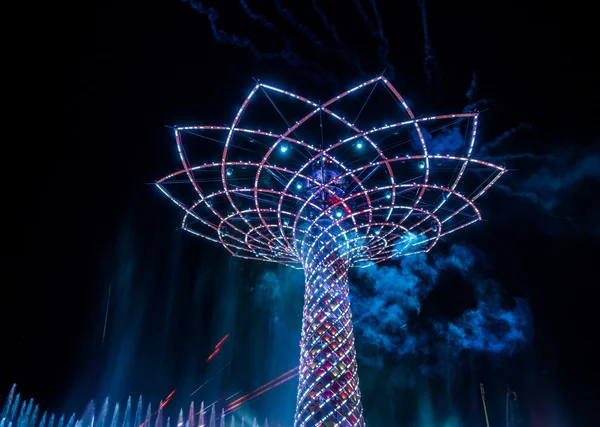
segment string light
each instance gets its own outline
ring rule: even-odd
[[[472,157],[478,121],[478,113],[463,113],[416,118],[406,102],[386,78],[377,76],[321,104],[290,92],[261,83],[256,85],[242,104],[230,126],[188,126],[175,128],[176,149],[184,168],[157,181],[155,186],[184,212],[182,228],[192,234],[222,244],[233,256],[277,263],[304,270],[306,283],[295,427],[336,425],[342,427],[364,426],[347,283],[349,267],[363,268],[396,257],[429,251],[441,237],[481,220],[481,215],[474,203],[506,172],[504,168]],[[335,112],[336,105],[348,96],[376,84],[384,85],[408,117],[402,120],[366,130],[360,129]],[[308,107],[309,112],[280,133],[241,127],[241,119],[255,101],[259,91],[274,91]],[[464,155],[430,154],[421,127],[425,123],[448,119],[468,119],[471,126]],[[182,134],[190,131],[221,131],[227,134],[220,162],[190,164],[184,150]],[[345,127],[351,135],[326,146],[298,140],[297,131],[308,122],[319,119],[321,114],[328,116]],[[422,150],[413,154],[388,153],[389,147],[376,143],[373,138],[382,131],[399,130],[404,128],[413,131]],[[491,177],[469,196],[461,193],[459,185],[469,166],[489,170]],[[186,176],[198,198],[188,205],[167,191],[167,185]],[[443,161],[444,170],[454,165],[457,172],[449,183],[432,183],[432,171]],[[360,151],[368,144],[370,158],[363,163],[355,161],[359,154],[347,154],[348,143]],[[251,144],[241,147],[257,156],[250,162],[233,158],[233,150],[243,144]],[[218,188],[201,187],[200,174],[220,183]],[[290,154],[293,148],[294,155],[287,155],[276,164],[274,152]],[[259,135],[267,140],[266,149],[254,142]],[[241,135],[246,136],[240,144],[231,141]],[[232,179],[234,169],[241,172]]]

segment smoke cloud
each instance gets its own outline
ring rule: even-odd
[[[380,367],[385,357],[417,356],[421,372],[438,372],[441,366],[432,366],[431,356],[435,357],[437,365],[452,363],[464,350],[501,356],[511,354],[528,342],[531,336],[531,320],[527,302],[523,300],[505,300],[501,294],[501,285],[475,272],[481,255],[466,246],[454,245],[447,254],[430,257],[424,254],[403,258],[398,266],[373,267],[360,270],[352,286],[352,305],[357,343],[365,348],[358,352],[361,362]],[[465,308],[461,313],[450,316],[423,310],[423,306],[434,301],[433,291],[439,286],[453,286],[454,282],[441,284],[440,278],[448,272],[454,272],[456,278],[470,289]],[[433,303],[444,305],[444,301],[437,301]]]
[[[463,108],[463,112],[470,112],[481,109],[483,107],[489,104],[489,100],[484,98],[480,99],[475,99],[478,91],[478,78],[477,73],[473,72],[470,84],[465,94],[468,104]]]
[[[521,123],[509,129],[504,132],[493,140],[482,145],[481,149],[480,151],[482,155],[485,154],[501,145],[503,143],[519,133],[525,131],[531,131],[532,127],[527,123]]]
[[[584,232],[594,236],[600,235],[600,227],[595,219],[600,213],[595,206],[586,202],[587,197],[600,180],[600,151],[597,146],[587,147],[583,142],[564,144],[558,147],[548,147],[546,141],[543,141],[545,153],[540,154],[529,152],[512,153],[495,155],[489,155],[501,147],[508,151],[512,151],[505,147],[509,145],[528,146],[535,146],[536,141],[533,127],[525,122],[509,129],[490,142],[483,144],[481,151],[485,159],[496,163],[507,162],[512,171],[496,187],[508,195],[521,200],[521,211],[528,205],[534,208],[535,214],[552,220],[544,230],[553,234],[562,233]]]
[[[407,323],[412,314],[420,312],[422,299],[429,293],[438,276],[437,270],[426,262],[426,257],[423,253],[413,256],[402,259],[400,268],[387,266],[362,269],[358,272],[358,281],[354,283],[352,297],[353,320],[357,333],[367,345],[375,348],[375,358],[367,358],[368,363],[381,364],[382,352],[401,354],[416,352],[421,339],[420,335],[407,328]]]
[[[410,363],[421,375],[442,374],[466,352],[497,357],[511,355],[526,345],[532,338],[532,322],[528,302],[522,299],[504,298],[501,284],[482,275],[483,255],[475,249],[455,243],[446,253],[433,255],[419,254],[401,258],[396,265],[375,266],[354,270],[350,286],[354,329],[357,339],[358,355],[361,364],[380,368],[387,360]],[[302,300],[303,280],[301,272],[280,269],[263,273],[252,289],[255,305],[270,310],[272,322],[277,323],[288,317],[291,300],[300,305]],[[297,319],[289,318],[286,323],[291,327],[298,327]],[[441,296],[446,293],[460,296],[450,301]],[[300,307],[295,307],[293,312],[299,312]]]
[[[545,210],[551,211],[557,208],[560,203],[561,197],[572,188],[583,181],[588,180],[600,180],[600,157],[599,153],[581,153],[581,156],[569,151],[566,151],[560,154],[554,155],[550,161],[545,162],[517,187],[516,195],[520,196],[524,193],[528,198],[541,204]],[[536,197],[529,197],[532,193]]]
[[[336,83],[335,77],[321,65],[323,57],[337,56],[350,66],[354,67],[360,76],[366,74],[361,66],[359,54],[343,42],[336,29],[331,23],[324,9],[318,5],[316,0],[311,1],[315,12],[319,17],[323,27],[328,32],[339,47],[332,47],[318,37],[314,28],[309,25],[303,24],[289,8],[284,7],[280,0],[273,0],[274,11],[285,20],[285,25],[278,26],[264,15],[253,10],[246,0],[238,0],[242,10],[249,19],[259,24],[262,28],[275,34],[277,40],[283,44],[283,48],[277,51],[266,52],[256,38],[249,36],[240,36],[236,34],[230,33],[218,26],[218,22],[221,17],[216,7],[206,6],[203,2],[195,0],[180,0],[190,5],[197,12],[207,17],[214,40],[218,43],[234,46],[249,50],[254,57],[259,60],[282,60],[287,65],[310,77],[317,82],[325,84]],[[378,58],[382,68],[386,68],[388,77],[393,79],[395,73],[393,65],[389,61],[389,41],[383,30],[381,17],[375,0],[369,0],[377,25],[375,25],[358,0],[354,3],[369,32],[377,41]],[[280,28],[291,28],[301,33],[321,56],[319,60],[309,60],[292,47],[292,37]]]
[[[334,40],[340,45],[346,47],[345,43],[343,43],[339,36],[336,28],[330,23],[328,18],[326,14],[322,8],[318,5],[317,0],[312,0],[313,7],[321,19],[324,26],[330,33]]]
[[[390,79],[395,79],[395,69],[393,65],[389,62],[389,41],[385,34],[383,30],[383,25],[380,13],[377,4],[375,0],[370,0],[370,2],[377,25],[375,32],[380,41],[379,46],[379,54],[381,59],[386,66],[386,70]]]
[[[427,83],[431,85],[437,66],[437,62],[431,41],[428,22],[427,9],[425,0],[418,0],[418,5],[420,10],[423,30],[424,48],[424,54],[423,65],[427,78]]]
[[[323,69],[318,63],[305,61],[292,49],[287,38],[281,36],[281,32],[263,16],[255,13],[250,9],[244,1],[240,2],[247,15],[253,20],[257,21],[265,28],[279,33],[285,45],[284,49],[277,52],[264,53],[249,37],[242,37],[235,34],[231,34],[222,29],[217,26],[217,22],[220,18],[218,11],[213,7],[207,7],[201,1],[187,0],[180,0],[189,4],[195,10],[201,14],[207,16],[214,40],[218,43],[234,46],[247,49],[251,52],[253,56],[259,60],[272,60],[277,59],[282,60],[288,65],[310,76],[316,81],[320,83],[334,83],[335,80],[331,74]]]
[[[457,349],[471,350],[496,354],[511,354],[520,348],[521,344],[527,342],[530,328],[529,320],[530,316],[529,307],[526,301],[521,299],[515,299],[513,309],[506,309],[503,305],[500,293],[500,285],[492,281],[482,280],[474,289],[477,300],[476,308],[465,311],[461,317],[445,324],[438,322],[434,323],[436,332]]]
[[[470,85],[465,95],[465,96],[469,102],[472,102],[473,100],[478,87],[477,83],[477,75],[474,71],[472,74],[472,78],[470,84]]]
[[[431,134],[423,128],[421,128],[421,132],[425,141],[429,153],[437,155],[440,154],[458,154],[461,149],[465,146],[465,138],[459,127],[453,126],[455,127],[444,127],[433,135]]]

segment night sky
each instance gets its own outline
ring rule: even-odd
[[[230,123],[256,78],[314,99],[324,100],[384,71],[418,115],[460,112],[470,103],[483,111],[474,155],[506,165],[512,171],[478,202],[485,220],[445,239],[428,257],[388,264],[368,275],[354,274],[351,278],[357,325],[358,357],[366,421],[370,426],[484,425],[478,383],[485,382],[492,426],[503,425],[506,385],[516,389],[524,427],[593,425],[592,373],[596,366],[597,255],[600,249],[598,186],[600,175],[600,148],[595,114],[598,91],[591,13],[571,3],[500,2],[378,2],[383,32],[379,33],[370,0],[361,3],[369,18],[365,20],[352,0],[318,1],[343,44],[338,44],[309,0],[282,1],[284,7],[305,29],[293,26],[289,15],[277,11],[276,1],[248,1],[248,6],[275,25],[274,31],[246,14],[238,0],[205,1],[203,6],[172,0],[160,2],[116,2],[35,6],[19,15],[24,39],[13,52],[16,78],[5,82],[8,91],[21,93],[12,110],[20,129],[4,142],[9,185],[5,197],[4,286],[1,299],[3,368],[0,372],[0,396],[14,383],[47,410],[81,413],[89,399],[108,396],[117,400],[141,394],[153,404],[178,389],[167,411],[173,416],[190,401],[189,394],[225,366],[193,399],[209,403],[241,391],[249,392],[297,365],[303,286],[302,274],[261,263],[231,259],[223,249],[178,230],[182,214],[150,184],[180,167],[170,125]],[[502,300],[500,309],[520,313],[522,339],[504,343],[501,351],[456,342],[434,330],[441,320],[457,319],[477,307],[477,298]],[[416,277],[432,290],[422,295],[418,311],[408,311],[408,327],[400,334],[361,314],[360,307],[385,296],[373,291],[384,272],[393,281]],[[291,426],[297,386],[292,380],[242,409],[249,414]],[[280,52],[290,40],[286,58],[259,57],[247,44],[230,42],[232,33],[264,52]],[[211,348],[228,332],[232,335],[217,358],[206,364]],[[373,330],[396,337],[387,346],[360,331]],[[419,336],[420,350],[404,349],[401,337]],[[219,13],[214,37],[208,15],[200,13],[211,6]],[[103,331],[109,288],[111,292],[105,340]]]

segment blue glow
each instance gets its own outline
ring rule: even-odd
[[[357,291],[357,331],[368,345],[364,356],[380,358],[410,353],[419,356],[437,355],[433,360],[427,357],[417,358],[420,373],[433,372],[460,360],[453,356],[464,350],[502,353],[517,343],[524,342],[517,319],[527,318],[512,310],[501,312],[493,300],[497,289],[490,285],[482,292],[468,269],[458,268],[455,260],[440,264],[435,257],[429,263],[425,254],[441,236],[431,236],[431,229],[439,231],[442,227],[435,214],[446,212],[448,220],[464,207],[433,205],[439,197],[423,200],[423,208],[418,207],[426,190],[439,191],[439,186],[426,178],[422,185],[415,178],[395,179],[384,153],[361,162],[363,148],[367,151],[380,148],[367,135],[389,129],[387,125],[363,133],[355,125],[320,105],[283,90],[258,83],[242,104],[231,127],[199,126],[193,128],[229,130],[226,147],[235,131],[257,133],[277,139],[260,161],[223,163],[229,177],[235,167],[268,169],[271,178],[261,180],[257,173],[255,180],[247,173],[235,176],[247,181],[224,191],[235,211],[219,216],[217,239],[235,255],[250,259],[259,258],[305,270],[305,307],[302,326],[301,353],[295,421],[300,427],[340,422],[352,426],[364,426],[355,360],[355,348],[351,313],[348,301],[348,270],[355,261],[367,265],[417,252],[409,261],[402,261],[402,269],[373,267],[362,275],[370,288]],[[292,127],[285,134],[240,128],[237,124],[254,94],[262,87],[303,101],[315,109]],[[348,166],[330,150],[339,146],[333,139],[315,146],[286,137],[311,116],[327,113],[358,133],[342,141],[355,148],[354,157],[362,166]],[[474,292],[448,292],[464,297],[458,308],[433,313],[429,306],[440,298],[445,305],[454,305],[431,291],[436,287],[442,289],[441,271],[453,268],[463,275]],[[399,163],[416,161],[415,167],[428,175],[431,162],[417,121],[411,120],[391,126],[414,123],[417,134],[417,155],[399,159]],[[301,158],[284,167],[267,162],[276,149],[286,154],[297,142],[311,154],[303,165]],[[255,206],[238,208],[228,193],[238,190],[255,199]],[[345,92],[332,100],[341,98],[364,86],[388,81],[378,77]],[[392,185],[379,174],[371,179],[380,164],[387,164]],[[422,188],[416,201],[404,195],[412,188]],[[398,222],[391,218],[392,211],[408,210]],[[452,256],[463,264],[472,264],[458,252]],[[186,172],[199,193],[192,175],[187,168],[163,179]],[[243,219],[247,226],[241,230],[232,220]],[[261,228],[270,233],[273,239],[254,233]],[[498,177],[507,170],[485,162],[480,163],[498,169]],[[454,189],[462,176],[462,170],[453,183],[445,184]],[[243,255],[235,241],[244,245],[250,254]],[[389,85],[396,97],[413,117],[398,93]],[[182,142],[178,139],[178,147],[185,166]],[[450,116],[417,119],[421,121],[445,119]],[[226,236],[225,222],[232,228],[232,235]],[[451,160],[468,162],[468,158],[453,156]],[[422,424],[435,424],[434,419],[422,419]],[[259,216],[263,225],[249,224]],[[330,339],[340,350],[331,352]],[[476,200],[495,180],[472,198]],[[296,194],[288,193],[294,184],[297,190]],[[280,236],[269,228],[279,227]],[[261,201],[268,203],[270,207],[258,206]],[[392,198],[400,198],[399,203],[390,203]],[[486,335],[494,337],[485,344]],[[209,230],[209,241],[215,233]],[[420,309],[426,297],[429,302]],[[422,412],[431,412],[427,405]],[[214,162],[205,167],[219,166]],[[262,218],[261,211],[269,212]],[[382,210],[389,212],[384,218]],[[223,162],[227,161],[224,149]]]
[[[355,331],[368,345],[377,348],[378,352],[359,352],[362,362],[374,366],[381,366],[381,352],[401,356],[405,355],[424,356],[434,351],[443,356],[432,365],[423,357],[420,368],[423,373],[443,372],[444,368],[458,361],[465,351],[498,355],[509,355],[517,351],[531,339],[531,316],[527,302],[519,299],[510,300],[503,297],[500,284],[477,273],[477,258],[482,255],[462,245],[454,245],[446,255],[436,255],[430,261],[424,253],[402,258],[398,266],[384,266],[358,270],[359,278],[365,280],[368,287],[354,287],[353,312]],[[422,305],[437,286],[440,275],[449,270],[458,272],[471,289],[476,304],[451,317],[443,317],[419,320],[431,322],[432,327],[424,329],[410,319],[420,318]]]
[[[459,154],[464,145],[465,136],[458,127],[447,127],[440,130],[433,135],[425,129],[421,127],[421,132],[428,148],[429,152],[439,154],[439,153],[450,154]]]
[[[74,412],[69,419],[65,414],[45,412],[38,418],[38,404],[31,399],[27,403],[16,390],[16,385],[13,385],[8,395],[4,401],[0,401],[1,414],[0,425],[5,426],[13,425],[18,426],[38,427],[53,426],[56,419],[58,426],[70,426],[79,425],[83,426],[106,425],[117,427],[137,426],[146,424],[152,417],[152,413],[149,408],[155,406],[145,406],[146,402],[142,400],[142,395],[137,400],[137,405],[130,395],[124,406],[122,402],[116,402],[113,406],[109,406],[109,398],[99,402],[91,401],[87,408],[77,420]],[[194,425],[198,422],[200,426],[208,425],[217,426],[217,413],[213,404],[211,410],[205,409],[204,402],[198,407],[192,402],[187,411],[180,413],[178,425]],[[237,414],[221,418],[221,426],[226,420],[227,426],[242,426],[236,419]],[[173,425],[166,416],[166,423],[159,414],[156,420],[152,419],[152,424],[158,427]],[[124,409],[124,416],[117,418],[119,411]],[[32,406],[36,406],[32,415]],[[264,425],[269,425],[267,420]],[[148,408],[145,413],[144,408]]]

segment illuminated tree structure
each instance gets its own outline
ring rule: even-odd
[[[385,77],[376,77],[322,103],[258,82],[243,103],[230,126],[176,126],[174,130],[177,149],[184,168],[157,181],[156,186],[184,211],[181,229],[224,246],[233,256],[282,264],[305,270],[305,296],[300,347],[300,364],[295,426],[364,426],[360,395],[348,285],[349,267],[365,267],[396,257],[429,251],[441,238],[482,218],[473,202],[486,192],[506,170],[490,163],[472,158],[478,119],[477,112],[416,118],[403,98]]]

